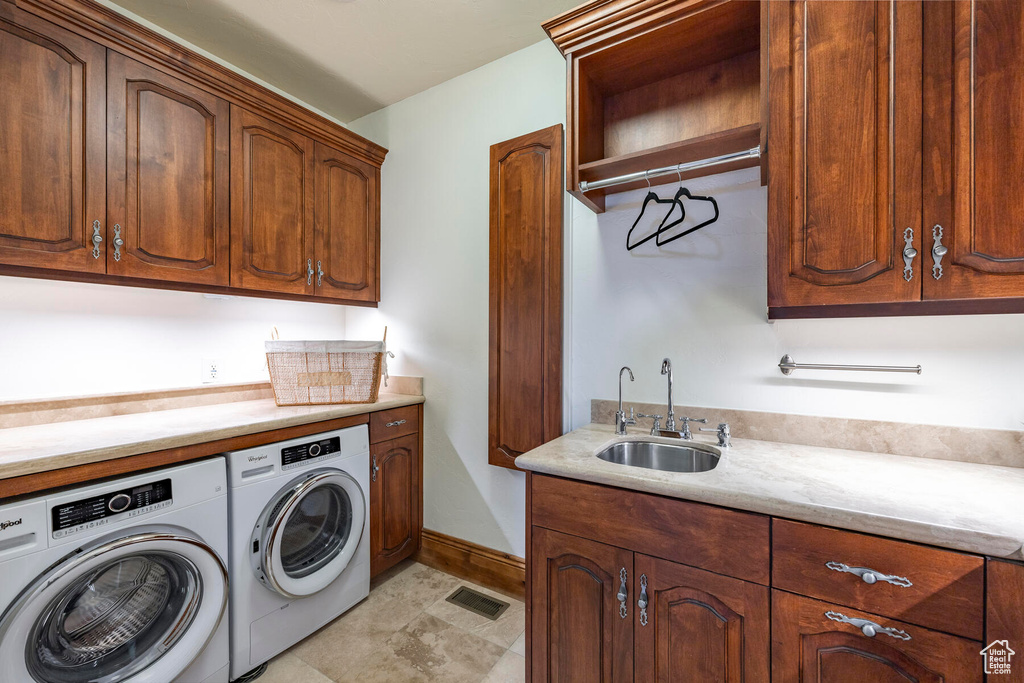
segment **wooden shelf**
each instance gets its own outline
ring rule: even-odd
[[[761,125],[764,107],[761,84],[763,68],[761,3],[751,0],[597,0],[548,21],[543,27],[568,60],[567,189],[596,212],[604,211],[604,195],[642,186],[643,182],[583,193],[578,190],[580,180],[591,181],[763,146]],[[756,159],[748,159],[691,172],[688,177],[713,174],[759,164]]]

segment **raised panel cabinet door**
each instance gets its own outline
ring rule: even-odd
[[[418,547],[421,527],[420,504],[421,471],[418,434],[371,445],[371,573],[375,574],[390,567],[414,553]]]
[[[513,468],[515,457],[562,434],[562,327],[563,133],[561,124],[491,146],[490,153],[489,452],[489,464]]]
[[[980,683],[984,674],[980,655],[981,643],[847,608],[775,590],[772,597],[772,682],[777,683],[920,683]],[[861,625],[836,621],[839,617],[867,621],[895,632],[895,637],[879,631],[873,636],[866,635]]]
[[[316,291],[317,296],[369,302],[379,301],[379,238],[380,210],[379,169],[320,143],[315,144],[315,249]]]
[[[105,197],[105,48],[20,10],[9,3],[0,3],[0,264],[95,273],[105,272],[106,233]]]
[[[975,0],[971,2],[925,2],[926,51],[925,56],[925,95],[927,128],[925,138],[925,259],[924,298],[929,299],[963,299],[1024,297],[1024,3],[1001,0]]]
[[[229,103],[202,90],[112,51],[108,58],[107,149],[108,179],[107,211],[111,241],[107,251],[107,272],[111,274],[180,282],[227,286],[229,282]]]
[[[313,257],[314,185],[314,146],[312,140],[266,118],[232,105],[231,112],[231,286],[249,289],[312,295],[315,291]]]
[[[793,0],[768,3],[770,96],[768,223],[769,307],[820,306],[920,300],[923,271],[921,248],[921,1]]]
[[[636,680],[654,683],[690,683],[696,681],[711,683],[767,683],[770,679],[769,653],[770,641],[769,608],[769,588],[643,555],[635,555],[634,619]],[[641,599],[647,601],[645,610],[640,604]]]
[[[630,551],[534,526],[532,534],[529,572],[532,583],[530,591],[530,670],[532,683],[628,683],[633,680],[633,611],[636,600],[632,586],[633,556]]]

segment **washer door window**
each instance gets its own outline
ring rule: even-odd
[[[293,598],[311,595],[325,588],[343,572],[353,558],[364,528],[365,518],[365,499],[357,482],[347,474],[338,470],[316,470],[293,481],[272,500],[265,510],[253,534],[253,547],[259,551],[254,568],[263,583],[284,596]]]
[[[68,556],[26,588],[0,619],[0,679],[44,683],[110,683],[130,681],[144,670],[146,681],[173,681],[202,652],[221,620],[226,605],[227,587],[226,570],[214,551],[197,539],[163,531],[148,531],[87,547]]]

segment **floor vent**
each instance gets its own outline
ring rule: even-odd
[[[492,620],[497,620],[502,613],[509,607],[509,603],[497,600],[480,592],[461,585],[454,593],[447,597],[446,601]]]

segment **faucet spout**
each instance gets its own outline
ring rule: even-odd
[[[627,366],[623,366],[620,370],[619,376],[618,395],[618,410],[616,414],[616,435],[625,435],[627,426],[631,424],[635,424],[635,419],[633,419],[633,411],[631,407],[631,413],[628,419],[624,413],[622,401],[622,378],[624,372],[629,374],[630,382],[635,381],[631,369]]]
[[[662,375],[667,375],[668,379],[668,397],[667,416],[665,428],[668,431],[675,431],[675,419],[673,403],[673,374],[671,362],[669,358],[665,358],[662,363],[661,372]]]

